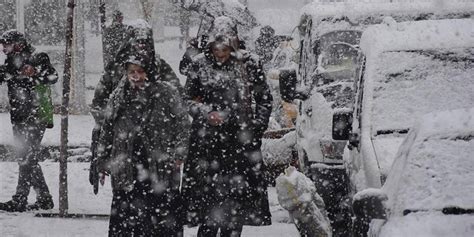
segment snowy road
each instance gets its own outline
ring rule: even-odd
[[[12,213],[0,212],[0,230],[1,236],[6,237],[20,236],[27,237],[31,236],[40,237],[60,237],[71,236],[75,237],[90,236],[107,236],[108,220],[74,219],[42,218],[34,217],[34,213]],[[111,188],[109,183],[102,187],[97,196],[93,194],[92,189],[88,182],[88,163],[68,163],[69,209],[69,213],[108,214],[109,212],[111,199]],[[287,213],[278,204],[274,189],[270,187],[270,203],[272,214],[273,225],[265,227],[244,227],[243,237],[277,237],[279,236],[284,237],[299,236],[293,224],[289,224]],[[17,178],[17,164],[12,162],[0,162],[0,201],[6,201],[10,199],[15,190]],[[58,163],[45,162],[41,163],[45,176],[47,182],[54,199],[56,206],[53,212],[58,212],[57,206],[58,202]],[[185,237],[196,236],[197,228],[185,228]],[[29,198],[30,203],[35,200],[34,191]]]

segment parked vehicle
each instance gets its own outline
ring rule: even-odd
[[[385,181],[394,161],[398,162],[401,156],[415,156],[417,152],[398,151],[401,143],[407,139],[422,139],[420,145],[432,138],[424,138],[420,135],[407,135],[417,119],[424,114],[439,111],[474,107],[474,79],[474,34],[474,19],[457,19],[453,20],[437,20],[397,23],[390,25],[383,24],[369,27],[363,34],[361,40],[361,47],[365,62],[362,67],[355,87],[356,97],[353,114],[347,111],[334,115],[334,124],[333,136],[337,139],[349,139],[348,150],[343,154],[354,192],[370,188],[380,188]],[[374,203],[369,194],[369,198],[354,198],[353,210],[356,216],[356,236],[365,236],[368,223],[365,212],[381,218],[380,213],[374,206],[380,208],[381,203]],[[448,124],[439,124],[439,133],[450,131]],[[438,134],[435,126],[430,133]],[[366,226],[361,232],[358,225]],[[452,150],[443,145],[447,153]],[[440,149],[439,156],[445,157]],[[432,114],[434,121],[438,115]],[[406,145],[402,145],[402,149],[406,149]],[[407,164],[406,169],[412,164]],[[366,205],[361,203],[371,203]]]
[[[298,153],[300,169],[306,172],[315,182],[318,190],[328,206],[329,217],[333,222],[333,228],[338,228],[342,231],[341,236],[347,236],[345,230],[350,229],[350,199],[351,195],[350,180],[354,176],[348,176],[343,158],[343,153],[347,140],[340,137],[333,139],[332,130],[338,120],[351,118],[345,115],[351,115],[356,97],[355,87],[364,64],[364,59],[359,47],[362,31],[371,25],[382,23],[389,25],[397,22],[436,19],[468,18],[474,14],[474,3],[461,2],[453,1],[440,6],[433,2],[415,3],[312,3],[306,7],[299,26],[300,40],[299,66],[297,72],[289,73],[285,72],[280,75],[280,90],[284,101],[297,103],[298,115],[296,122],[296,146]],[[339,232],[334,230],[336,237]]]
[[[375,237],[416,236],[467,236],[474,236],[474,196],[472,195],[474,175],[472,171],[474,167],[474,107],[427,114],[410,130],[397,153],[394,163],[385,183],[381,189],[367,189],[357,194],[354,198],[354,208],[359,214],[356,219],[356,236],[369,236]],[[368,224],[372,221],[369,229]]]
[[[361,41],[362,52],[365,56],[365,63],[361,70],[356,86],[356,100],[354,108],[352,127],[341,125],[341,129],[352,132],[338,138],[348,139],[350,152],[346,152],[345,160],[356,191],[368,188],[380,188],[383,183],[392,164],[399,146],[416,119],[423,114],[435,111],[467,107],[474,107],[474,82],[472,78],[474,71],[474,19],[463,20],[443,20],[397,23],[391,26],[383,24],[371,27],[365,31]],[[337,129],[334,135],[338,136]]]

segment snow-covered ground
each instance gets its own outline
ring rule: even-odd
[[[106,236],[108,228],[108,220],[104,219],[72,219],[46,218],[34,217],[34,213],[30,212],[24,213],[12,213],[0,212],[0,236],[8,237],[12,236],[59,237],[72,236],[76,237],[89,236]],[[69,213],[84,214],[109,214],[112,195],[110,184],[108,181],[105,186],[101,187],[97,196],[93,194],[92,188],[88,181],[88,175],[89,163],[68,163],[68,167]],[[262,227],[245,227],[242,236],[246,237],[254,236],[283,237],[298,236],[297,231],[293,224],[288,223],[288,213],[278,204],[275,189],[269,187],[270,206],[273,217],[272,216],[273,225]],[[6,201],[10,199],[15,190],[16,185],[18,168],[16,163],[12,162],[0,162],[0,201]],[[55,162],[41,162],[47,184],[48,184],[56,206],[52,211],[58,213],[58,179],[59,165]],[[189,237],[196,236],[197,228],[185,228],[185,236]],[[35,198],[33,191],[29,198],[29,202],[34,202]]]

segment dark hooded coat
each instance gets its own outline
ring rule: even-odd
[[[104,29],[104,40],[103,44],[104,44],[103,50],[104,64],[106,65],[113,61],[116,54],[117,49],[118,49],[125,43],[126,43],[129,38],[130,31],[131,29],[129,27],[118,21],[113,21],[112,24]]]
[[[182,99],[177,90],[168,83],[160,81],[156,76],[149,76],[150,80],[144,90],[133,90],[126,76],[120,81],[107,104],[98,142],[97,169],[111,174],[114,197],[109,229],[109,236],[173,236],[182,226],[182,204],[179,193],[180,177],[180,171],[175,164],[176,160],[185,160],[187,154],[188,136],[190,121]]]
[[[184,90],[182,87],[177,76],[169,64],[155,53],[151,31],[149,31],[146,38],[140,38],[141,36],[132,34],[130,39],[126,44],[122,45],[119,49],[115,49],[116,51],[114,60],[108,63],[105,68],[105,71],[95,90],[92,102],[91,112],[95,119],[97,124],[101,124],[101,120],[103,119],[103,112],[111,94],[122,78],[125,72],[123,67],[123,63],[130,54],[137,53],[136,45],[140,44],[144,45],[141,53],[146,54],[152,60],[149,66],[150,67],[150,71],[153,75],[157,75],[160,81],[169,82],[182,95]]]
[[[150,73],[149,75],[154,75],[156,79],[164,82],[168,82],[182,97],[184,90],[180,83],[178,78],[169,64],[164,60],[155,54],[151,29],[138,27],[136,28],[131,28],[130,39],[116,51],[114,59],[105,66],[105,71],[98,84],[95,90],[90,111],[95,120],[96,124],[92,132],[91,153],[92,151],[91,166],[89,176],[89,181],[94,187],[94,192],[98,191],[97,157],[97,145],[100,134],[101,127],[104,121],[106,107],[111,95],[125,74],[123,64],[128,57],[132,54],[138,53],[146,56],[150,61],[147,66]]]
[[[267,225],[271,224],[267,193],[267,185],[263,178],[263,172],[265,168],[260,151],[261,137],[267,126],[271,110],[272,97],[257,57],[249,54],[242,54],[242,49],[223,64],[217,63],[208,48],[205,52],[195,57],[194,63],[189,73],[185,87],[190,114],[193,118],[188,159],[185,165],[183,192],[188,205],[188,219],[193,224],[203,223],[221,225]],[[212,111],[218,111],[225,119],[224,125],[216,126],[210,126],[207,120],[207,114]]]

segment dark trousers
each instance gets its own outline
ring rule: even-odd
[[[41,157],[41,142],[46,128],[43,124],[33,123],[20,123],[13,125],[13,133],[15,140],[15,156],[17,157],[19,166],[19,177],[15,195],[11,198],[15,201],[26,204],[31,187],[33,187],[36,192],[38,202],[47,199],[52,199],[41,168],[38,162]]]
[[[183,229],[182,225],[167,225],[166,223],[157,213],[163,212],[156,203],[156,198],[153,194],[149,193],[149,186],[137,183],[134,188],[134,189],[129,192],[121,190],[114,190],[109,225],[109,236],[112,237],[146,236],[161,237],[183,237]]]
[[[220,229],[221,233],[220,232],[220,237],[239,237],[241,236],[242,228],[244,227],[240,226],[232,229],[226,228],[220,228],[216,226],[209,226],[204,224],[199,227],[197,237],[216,237],[219,229]]]

